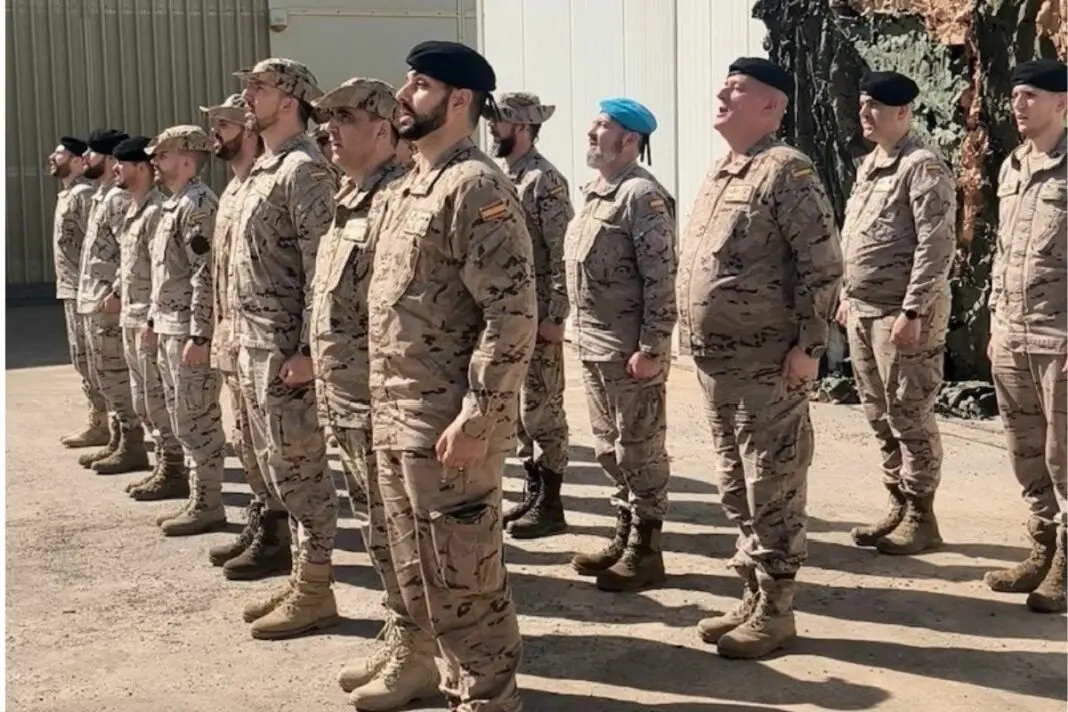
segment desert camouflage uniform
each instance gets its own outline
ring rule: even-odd
[[[736,553],[729,564],[746,581],[742,607],[725,617],[734,623],[713,636],[709,631],[723,623],[723,617],[701,622],[699,629],[706,640],[718,639],[721,653],[728,646],[740,657],[759,657],[793,636],[793,576],[806,558],[806,501],[808,469],[812,461],[814,441],[806,385],[788,385],[781,372],[790,348],[826,347],[829,320],[842,277],[842,258],[831,206],[809,158],[768,135],[732,162],[727,156],[708,173],[698,193],[684,237],[677,282],[681,353],[694,356],[712,435],[719,491],[726,515],[740,528]]]
[[[107,405],[91,374],[84,320],[77,315],[77,295],[81,254],[92,204],[93,182],[80,176],[58,193],[53,222],[53,251],[56,282],[56,296],[63,304],[69,350],[72,364],[81,378],[83,391],[89,406],[88,420],[83,431],[64,436],[60,439],[67,447],[81,447],[106,444],[108,438]]]
[[[120,260],[119,281],[121,305],[120,319],[125,358],[129,370],[131,391],[135,410],[142,421],[154,431],[156,466],[151,476],[139,483],[133,484],[126,490],[132,494],[154,479],[162,479],[161,470],[166,467],[182,476],[183,451],[174,433],[158,362],[158,344],[155,336],[146,337],[142,330],[147,326],[152,293],[152,270],[150,244],[159,221],[164,198],[158,189],[152,188],[140,204],[132,199],[120,233]]]
[[[316,253],[333,217],[337,184],[333,173],[314,141],[302,131],[257,159],[246,181],[230,267],[230,283],[234,338],[239,346],[238,375],[248,410],[253,444],[269,488],[289,512],[294,565],[288,584],[246,607],[245,620],[252,623],[253,637],[268,638],[298,634],[338,621],[336,603],[331,583],[331,561],[338,516],[337,493],[328,468],[324,435],[318,422],[314,380],[292,388],[281,380],[282,365],[309,346]],[[242,80],[266,82],[307,103],[321,96],[313,74],[302,64],[287,59],[271,58],[237,74]]]
[[[667,492],[670,470],[666,446],[666,384],[671,362],[671,337],[676,321],[675,284],[676,268],[675,203],[669,192],[649,172],[634,162],[609,179],[601,177],[583,187],[585,202],[566,232],[565,252],[568,292],[575,311],[575,341],[582,364],[596,457],[616,488],[610,501],[617,509],[617,537],[629,537],[628,548],[640,555],[637,570],[630,566],[633,555],[621,557],[618,545],[572,561],[581,574],[598,576],[598,585],[609,590],[623,590],[658,583],[664,578],[659,536],[668,507]],[[626,372],[627,361],[638,351],[659,361],[660,372],[648,380],[636,380]]]
[[[158,336],[159,362],[174,430],[191,465],[189,473],[190,497],[184,510],[160,525],[166,535],[189,535],[222,528],[226,521],[221,495],[225,453],[225,439],[220,403],[221,375],[208,364],[190,365],[183,362],[183,349],[195,339],[211,339],[213,335],[211,249],[218,199],[212,190],[197,178],[193,178],[163,203],[159,223],[150,247],[152,263],[152,297],[149,318],[152,329]],[[184,151],[205,154],[212,150],[212,142],[200,126],[180,125],[165,129],[145,150],[152,156],[174,151]]]
[[[78,460],[83,466],[98,469],[98,462],[111,474],[148,466],[147,452],[144,448],[144,430],[133,405],[129,371],[125,360],[119,312],[107,313],[102,310],[103,300],[118,289],[120,255],[119,233],[131,199],[127,192],[107,182],[101,182],[94,195],[80,262],[77,310],[85,326],[89,354],[90,372],[112,415],[112,442],[101,451],[83,456]]]
[[[931,504],[940,480],[942,447],[933,405],[942,381],[943,362],[951,299],[948,278],[955,249],[956,192],[953,174],[944,160],[908,134],[891,152],[873,151],[861,165],[848,204],[841,238],[845,269],[840,297],[848,306],[848,332],[851,360],[862,404],[882,452],[884,484],[891,493],[890,514],[874,526],[857,528],[852,533],[857,544],[877,546],[884,553],[915,553],[941,542]],[[922,326],[918,343],[899,347],[890,341],[893,324],[905,311],[914,311]],[[907,508],[918,510],[906,520]]]
[[[536,336],[536,294],[531,242],[513,187],[493,162],[465,138],[391,190],[388,208],[372,217],[376,251],[368,299],[372,426],[395,574],[402,597],[387,604],[436,637],[449,670],[444,690],[457,710],[516,710],[519,704],[515,678],[522,644],[503,558],[501,489],[506,452],[515,447],[519,395]],[[458,418],[467,435],[487,442],[487,458],[466,470],[443,469],[434,452],[439,437]]]
[[[998,592],[1032,592],[1026,605],[1036,612],[1064,611],[1066,499],[1068,486],[1068,375],[1064,371],[1068,347],[1068,191],[1065,174],[1068,139],[1063,133],[1059,144],[1046,155],[1037,154],[1028,143],[1016,149],[1002,164],[998,185],[1000,222],[990,298],[992,373],[1012,467],[1030,511],[1028,530],[1034,544],[1030,559],[1014,569],[987,573],[986,582]]]

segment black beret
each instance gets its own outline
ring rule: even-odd
[[[69,152],[74,155],[79,156],[83,155],[86,151],[88,147],[87,143],[75,137],[68,136],[64,136],[59,138],[59,143]]]
[[[742,57],[735,60],[729,67],[728,76],[739,74],[749,76],[759,81],[783,92],[789,97],[793,96],[795,85],[793,77],[781,67],[766,59],[751,57]]]
[[[87,143],[89,149],[94,152],[104,155],[111,155],[116,145],[129,137],[124,131],[115,129],[96,129],[89,135]]]
[[[891,71],[869,72],[863,76],[859,84],[860,92],[868,95],[873,99],[883,105],[897,107],[909,104],[919,93],[919,88],[913,80],[905,75]]]
[[[135,136],[124,140],[117,144],[113,150],[112,155],[116,160],[124,162],[150,162],[150,156],[145,153],[145,149],[151,140],[149,137],[141,136]]]
[[[1030,61],[1017,65],[1012,76],[1012,82],[1013,86],[1024,84],[1043,90],[1051,92],[1063,93],[1068,92],[1068,68],[1063,61],[1052,59],[1039,59]]]
[[[461,43],[445,41],[427,41],[417,45],[409,52],[406,61],[412,70],[426,75],[452,86],[482,92],[490,92],[496,89],[496,80],[494,70],[484,57],[475,50]]]

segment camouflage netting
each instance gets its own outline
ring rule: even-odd
[[[915,132],[941,150],[957,171],[959,190],[958,229],[959,250],[952,281],[953,305],[945,369],[946,381],[969,382],[945,387],[941,409],[953,411],[962,391],[974,394],[969,403],[979,400],[976,381],[989,382],[989,366],[985,354],[989,323],[986,303],[997,219],[996,182],[1000,164],[1019,141],[1009,110],[1010,74],[1016,63],[1041,56],[1066,58],[1068,38],[1064,0],[757,0],[752,14],[769,28],[765,43],[769,57],[795,73],[798,94],[784,125],[786,139],[815,159],[840,221],[860,158],[873,148],[863,140],[859,127],[857,82],[866,70],[896,70],[913,77],[922,91],[915,107]],[[848,391],[838,382],[849,373],[847,361],[829,364],[828,370],[838,377],[820,387],[823,394]],[[961,417],[977,417],[976,406],[957,408]],[[980,398],[988,406],[993,398]]]

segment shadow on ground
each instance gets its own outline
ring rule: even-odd
[[[57,302],[52,304],[39,306],[11,308],[6,309],[6,370],[70,364],[69,350],[67,343],[65,322],[62,305]]]

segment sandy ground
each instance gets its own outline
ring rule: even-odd
[[[673,459],[672,506],[664,541],[669,580],[663,588],[636,595],[605,594],[570,571],[568,556],[608,533],[613,520],[604,479],[591,459],[588,421],[576,364],[570,362],[567,401],[573,438],[572,464],[565,490],[571,533],[547,540],[508,543],[507,555],[526,641],[521,683],[528,712],[749,712],[753,710],[1063,710],[1066,660],[1065,617],[1030,615],[1019,597],[991,594],[979,581],[983,570],[1024,555],[1023,511],[996,425],[942,422],[946,464],[938,511],[946,549],[910,560],[890,559],[850,546],[848,528],[878,516],[885,501],[877,479],[877,451],[857,408],[814,404],[818,451],[810,485],[810,559],[800,578],[798,627],[803,638],[791,653],[765,662],[727,662],[698,640],[693,626],[707,611],[731,607],[739,585],[724,566],[734,541],[710,481],[708,443],[695,376],[677,367],[670,380],[669,448]],[[135,503],[123,494],[122,485],[140,475],[98,476],[81,469],[55,438],[79,424],[83,406],[72,367],[66,365],[60,313],[55,308],[8,311],[7,447],[7,709],[20,712],[199,711],[304,712],[347,709],[335,677],[341,663],[366,651],[378,627],[378,585],[346,509],[335,559],[338,601],[346,622],[328,633],[285,642],[254,642],[239,614],[247,595],[269,584],[228,582],[206,561],[206,548],[231,536],[222,533],[182,539],[162,538],[152,519],[174,503]],[[232,459],[224,494],[235,532],[248,494]],[[505,485],[512,494],[522,487],[513,462]],[[445,709],[441,702],[415,709]]]

